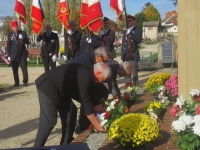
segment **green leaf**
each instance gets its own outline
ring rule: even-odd
[[[126,101],[123,99],[122,99],[117,108],[117,109],[120,113],[124,113],[124,110],[126,106]]]

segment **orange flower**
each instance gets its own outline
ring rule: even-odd
[[[125,113],[128,113],[129,111],[128,107],[125,107],[124,111],[125,109]]]

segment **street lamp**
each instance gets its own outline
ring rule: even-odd
[[[173,3],[176,7],[177,3],[177,0],[173,0]]]

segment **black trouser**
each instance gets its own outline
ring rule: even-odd
[[[99,100],[102,99],[107,100],[108,98],[109,92],[105,85],[103,84],[98,84],[94,85],[94,91],[93,96],[97,96]],[[80,129],[80,130],[84,130],[88,128],[89,128],[89,127],[91,123],[87,117],[87,116],[84,115],[84,111],[82,107],[80,107],[80,113],[78,118],[77,125]]]
[[[70,110],[70,107],[74,107],[75,106],[71,99],[64,99],[57,103],[54,101],[50,99],[42,92],[38,89],[37,88],[40,106],[40,113],[38,131],[36,137],[35,143],[34,145],[35,147],[44,146],[45,143],[49,135],[56,124],[57,122],[57,111],[58,111],[60,116],[62,127],[62,136],[61,140],[60,145],[65,144],[69,144],[72,140],[72,136],[75,128],[75,124],[72,123],[70,119],[66,119],[70,116],[68,116],[69,111],[70,111],[72,116],[71,115],[72,120],[74,117],[76,121],[77,111],[77,109],[71,111]],[[56,90],[54,94],[58,94],[56,92]]]
[[[125,77],[127,78],[126,82],[130,82],[131,80],[133,81],[133,86],[138,86],[139,84],[138,70],[138,61],[132,61],[132,73],[130,76]],[[132,79],[131,78],[131,76],[132,74]]]
[[[43,57],[42,60],[43,60],[45,72],[49,70],[50,70],[49,65],[51,68],[52,69],[56,67],[56,62],[53,62],[52,58],[50,57]]]
[[[27,62],[27,58],[21,57],[19,62],[17,61],[11,61],[13,73],[15,84],[19,84],[19,76],[18,71],[20,65],[22,71],[23,77],[23,83],[28,83],[28,77]]]

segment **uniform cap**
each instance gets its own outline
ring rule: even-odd
[[[11,27],[16,27],[17,26],[18,28],[18,22],[15,20],[14,20],[10,23],[11,25]]]
[[[103,20],[103,22],[106,22],[110,20],[106,17],[104,17]]]

